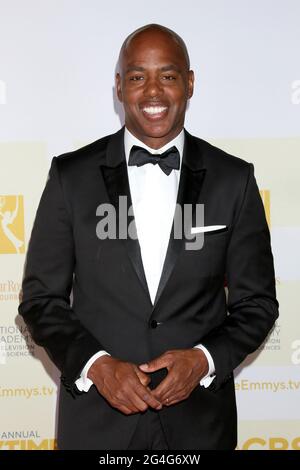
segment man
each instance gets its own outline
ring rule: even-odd
[[[125,126],[116,133],[76,151],[53,159],[47,184],[41,199],[31,237],[23,283],[23,300],[19,309],[37,344],[42,345],[62,373],[59,403],[58,446],[63,449],[234,449],[237,442],[237,422],[233,370],[261,344],[278,316],[270,238],[263,207],[253,173],[253,165],[229,155],[184,130],[186,106],[193,93],[194,78],[185,44],[175,32],[158,25],[148,25],[130,34],[121,48],[116,79],[118,97],[125,109]],[[195,229],[204,232],[204,243],[199,249],[188,249],[189,233],[178,238],[175,227],[175,207],[192,206],[190,225],[197,226],[197,207],[204,207],[204,224]],[[103,237],[103,222],[110,207],[114,208],[116,236]],[[126,209],[130,207],[125,236],[119,236],[125,211],[122,196],[128,202]],[[134,221],[138,238],[130,235],[130,224]],[[225,295],[224,282],[228,287],[228,300]],[[73,304],[69,299],[73,288]]]

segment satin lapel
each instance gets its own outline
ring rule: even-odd
[[[204,181],[206,170],[203,166],[202,156],[200,150],[197,145],[195,138],[185,131],[185,141],[178,192],[177,199],[177,205],[180,205],[182,214],[183,214],[183,204],[192,204],[192,217],[194,220],[196,203],[199,201],[200,192]],[[180,238],[174,238],[175,218],[174,218],[169,243],[166,255],[160,280],[155,299],[153,309],[154,310],[171,275],[179,255],[184,248],[185,242],[187,241],[184,236],[183,220],[180,218],[181,227],[183,236]]]
[[[124,147],[124,127],[111,137],[107,147],[106,158],[106,162],[101,164],[100,168],[109,198],[111,203],[114,207],[116,212],[116,219],[117,235],[119,231],[120,218],[119,216],[120,204],[120,196],[127,196],[122,200],[127,201],[126,212],[123,219],[127,221],[126,230],[128,234],[128,225],[135,224],[134,220],[134,216],[126,216],[128,210],[132,205]],[[138,239],[134,239],[127,236],[122,241],[136,273],[144,290],[151,301],[142,261],[140,247]],[[122,210],[124,210],[122,205]]]

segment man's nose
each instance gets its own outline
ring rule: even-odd
[[[162,95],[163,89],[163,88],[161,83],[157,77],[151,77],[153,78],[148,78],[144,91],[145,96],[153,97]]]

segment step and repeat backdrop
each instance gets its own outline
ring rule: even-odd
[[[300,209],[300,75],[299,58],[300,48],[300,1],[252,0],[185,0],[141,2],[136,0],[105,2],[97,0],[0,0],[0,352],[0,450],[55,449],[55,435],[59,374],[43,350],[35,345],[17,311],[25,257],[37,206],[46,181],[51,157],[79,147],[117,130],[123,123],[123,113],[115,94],[114,77],[119,49],[124,38],[133,30],[147,23],[156,22],[174,29],[186,41],[196,78],[194,96],[190,102],[185,127],[192,133],[253,164],[270,228],[275,265],[277,294],[280,305],[280,316],[274,328],[260,349],[246,360],[236,372],[236,392],[238,405],[239,433],[238,449],[291,449],[300,450]]]

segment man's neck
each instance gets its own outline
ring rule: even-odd
[[[134,132],[134,131],[130,129],[125,125],[127,131],[131,133],[132,135],[146,146],[151,149],[156,150],[158,150],[165,146],[170,142],[176,138],[183,130],[183,127],[172,134],[172,133],[160,138],[154,138],[146,136],[137,136]]]

